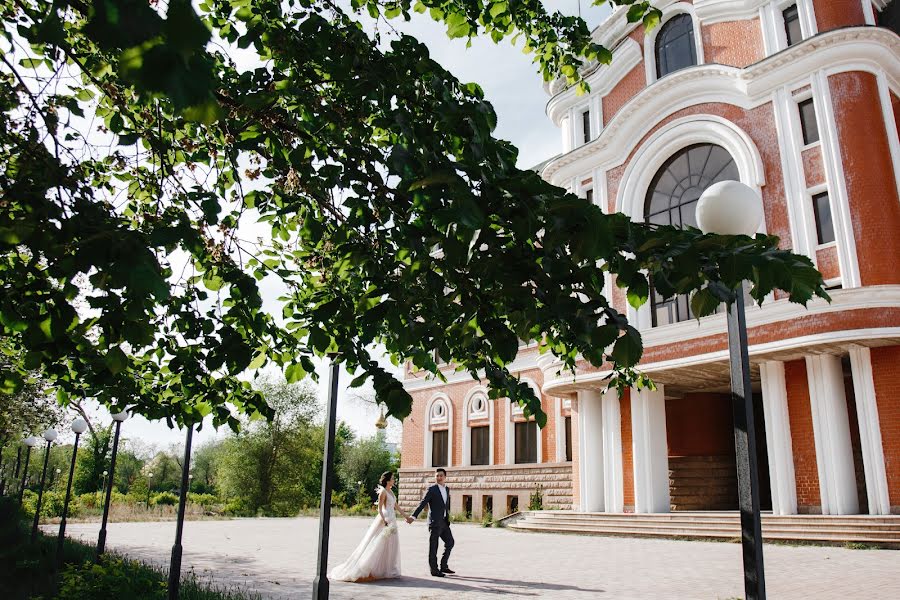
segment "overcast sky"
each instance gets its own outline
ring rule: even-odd
[[[519,168],[528,168],[560,152],[560,132],[545,115],[545,107],[549,98],[543,89],[541,78],[531,56],[521,53],[521,43],[515,48],[507,41],[495,44],[485,37],[474,40],[470,49],[463,40],[448,40],[443,27],[423,15],[413,14],[413,20],[407,24],[397,18],[389,22],[399,30],[417,37],[429,47],[432,57],[463,82],[476,82],[481,86],[498,115],[497,137],[508,140],[519,148]],[[373,406],[352,398],[344,386],[351,378],[343,372],[337,417],[347,422],[360,436],[374,435],[378,410]],[[164,422],[150,422],[139,416],[123,424],[123,437],[138,438],[160,449],[184,441],[184,431],[169,429]],[[581,0],[581,15],[592,29],[610,12],[607,7],[587,7],[589,0]],[[548,10],[558,10],[571,15],[578,14],[578,0],[543,0]],[[224,435],[224,431],[216,432],[208,422],[194,438],[196,444]],[[319,393],[323,403],[327,392],[327,369],[323,362],[318,370],[320,375]],[[388,429],[389,441],[399,442],[400,426],[396,423]],[[107,418],[108,413],[98,407],[95,411],[98,418]],[[372,390],[366,387],[352,391],[364,395]],[[263,289],[263,294],[275,296],[277,291]]]

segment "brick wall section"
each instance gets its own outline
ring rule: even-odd
[[[871,348],[871,357],[876,398],[876,402],[878,409],[890,503],[893,513],[900,514],[900,376],[900,346]]]
[[[702,32],[702,42],[705,59],[704,63],[715,63],[743,68],[764,58],[763,49],[762,33],[759,18],[747,20],[724,22],[701,26]]]
[[[836,247],[831,245],[831,247],[821,248],[816,251],[816,260],[818,269],[826,281],[832,278],[840,277],[840,270]]]
[[[865,25],[865,18],[862,8],[862,3],[857,0],[814,0],[814,10],[816,18],[818,32],[821,33],[842,27],[861,25]]]
[[[608,124],[618,111],[623,106],[640,91],[646,87],[646,73],[644,62],[642,61],[636,66],[615,86],[611,92],[602,98],[602,106],[604,123],[604,127]]]
[[[821,146],[816,146],[807,149],[801,153],[805,176],[805,181],[807,188],[826,183],[824,165],[822,155]]]
[[[834,105],[834,109],[857,250],[862,285],[876,285],[900,282],[900,272],[897,268],[897,258],[900,254],[900,208],[890,152],[875,76],[867,73],[849,72],[828,77]]]
[[[665,404],[668,453],[669,457],[684,456],[712,456],[733,454],[734,446],[730,398],[727,394],[704,393],[692,393],[679,399],[667,400]]]
[[[821,503],[809,391],[805,361],[797,360],[785,363],[785,376],[787,392],[787,399],[796,479],[798,508],[800,512],[821,512]]]
[[[791,247],[790,228],[781,167],[781,158],[772,105],[770,103],[748,110],[730,104],[718,103],[704,103],[679,110],[658,122],[643,138],[635,143],[628,157],[624,163],[607,171],[607,187],[611,213],[616,211],[615,201],[624,172],[636,152],[654,132],[672,121],[686,116],[715,115],[727,119],[748,134],[760,152],[766,177],[766,184],[762,189],[766,226],[769,234],[778,236],[781,240],[779,246],[786,249]]]
[[[634,512],[635,501],[634,484],[634,465],[630,390],[628,390],[620,400],[621,429],[623,476],[623,490],[624,508],[625,512]]]

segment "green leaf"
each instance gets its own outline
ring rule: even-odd
[[[259,368],[263,366],[267,359],[267,353],[265,349],[261,349],[258,353],[253,359],[250,363],[247,368],[254,370]]]
[[[620,367],[633,367],[639,362],[642,355],[643,350],[641,337],[638,331],[629,325],[625,331],[624,335],[618,338],[610,355],[614,362]]]
[[[690,304],[692,312],[697,319],[713,314],[721,303],[721,300],[714,295],[711,289],[707,287],[695,292],[691,298]]]
[[[649,285],[646,277],[639,273],[632,278],[629,284],[627,298],[630,305],[636,309],[645,304],[649,297]]]
[[[285,370],[285,377],[288,383],[295,383],[301,381],[305,377],[307,373],[301,365],[297,363],[291,363]]]
[[[118,347],[112,347],[104,358],[104,362],[107,368],[112,374],[116,375],[124,370],[128,363],[128,356]]]

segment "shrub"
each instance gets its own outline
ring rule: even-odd
[[[543,495],[542,486],[538,483],[536,490],[530,495],[529,506],[529,511],[538,511],[543,509]]]
[[[160,505],[176,505],[179,501],[179,497],[175,494],[171,492],[161,492],[151,496],[151,505],[155,506]]]
[[[190,503],[197,504],[204,507],[208,507],[219,503],[219,499],[213,494],[206,494],[194,493],[188,492],[188,500]]]
[[[54,490],[49,490],[43,493],[41,501],[41,518],[48,518],[61,517],[64,505],[65,493]],[[33,518],[37,502],[38,494],[30,490],[25,490],[23,497],[22,510],[29,518]],[[69,516],[76,516],[80,506],[76,498],[71,498],[69,508]]]
[[[490,527],[493,525],[493,521],[492,512],[488,511],[483,514],[482,525],[484,527]]]
[[[138,564],[115,557],[107,557],[98,564],[87,562],[80,565],[69,565],[64,569],[57,600],[116,600],[120,598],[127,598],[137,600],[163,600],[166,596],[166,584],[159,574]]]

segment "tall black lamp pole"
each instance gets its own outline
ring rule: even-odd
[[[46,474],[52,442],[57,438],[57,433],[54,428],[49,428],[42,434],[47,443],[46,447],[40,484],[31,533],[31,541],[34,542],[37,537],[43,491],[45,486]]]
[[[107,534],[107,528],[108,516],[111,499],[111,494],[115,478],[115,470],[117,454],[117,450],[119,442],[121,425],[128,417],[126,410],[112,415],[115,425],[115,429],[113,446],[109,471],[105,484],[105,497],[101,528],[99,533],[96,554],[97,561],[104,553]]]
[[[83,418],[78,418],[73,422],[71,427],[75,437],[67,484],[63,510],[59,528],[56,559],[58,568],[63,562],[63,552],[68,508],[71,496],[71,490],[75,467],[80,435],[87,430],[87,423]]]
[[[766,599],[759,493],[759,483],[754,416],[744,303],[744,287],[742,282],[732,292],[733,296],[727,307],[727,324],[730,366],[731,391],[742,541],[745,593],[746,600],[762,600]],[[742,183],[735,181],[722,181],[711,185],[701,196],[696,207],[697,223],[703,232],[725,235],[755,235],[763,218],[763,208],[759,192]]]
[[[24,442],[27,448],[21,483],[18,495],[18,504],[21,506],[27,478],[31,450],[38,442],[37,438],[33,436],[30,436],[24,440]]]
[[[313,583],[313,600],[326,600],[329,596],[329,582],[327,576],[327,565],[330,529],[330,518],[334,473],[334,457],[336,409],[339,373],[338,355],[331,355],[332,360],[329,381],[329,399],[326,415],[326,432],[322,478],[319,532],[318,567]]]
[[[189,482],[189,478],[193,424],[190,424],[187,430],[181,481],[175,541],[171,553],[168,583],[168,600],[178,600],[180,584],[180,575],[182,559],[182,538],[183,526]]]

